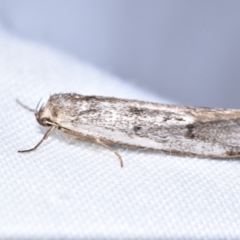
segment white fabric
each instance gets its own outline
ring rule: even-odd
[[[33,147],[42,137],[46,129],[39,126],[33,114],[22,108],[15,101],[16,97],[30,107],[35,108],[37,103],[42,97],[46,100],[51,92],[75,92],[86,95],[93,94],[164,102],[117,78],[41,45],[17,39],[0,31],[0,112],[1,116],[0,141],[1,145],[0,162],[0,239],[9,238],[34,238],[49,239],[53,238],[102,239],[231,239],[240,239],[240,161],[214,160],[172,156],[158,153],[117,148],[124,160],[124,169],[120,168],[118,159],[114,154],[103,148],[90,143],[72,140],[59,133],[54,133],[34,152],[21,154],[16,151]]]

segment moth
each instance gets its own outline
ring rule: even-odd
[[[74,93],[60,93],[51,95],[46,104],[35,110],[29,108],[18,101],[22,106],[35,113],[36,120],[41,125],[49,128],[43,137],[37,145],[31,149],[17,151],[20,152],[29,152],[37,149],[43,141],[47,139],[51,132],[56,129],[70,136],[79,140],[86,140],[101,145],[116,154],[119,159],[121,167],[123,167],[123,161],[121,155],[109,145],[117,145],[142,149],[157,150],[169,154],[200,157],[221,158],[234,158],[240,156],[240,110],[181,106],[155,103],[143,101],[122,99],[112,97],[92,96],[86,96]]]

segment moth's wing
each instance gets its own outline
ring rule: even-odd
[[[72,106],[69,111],[58,115],[56,122],[63,127],[72,131],[76,136],[93,138],[94,139],[98,138],[107,142],[130,146],[160,150],[174,154],[189,155],[193,155],[203,157],[226,157],[239,156],[240,150],[239,146],[240,138],[240,111],[236,110],[213,109],[205,108],[197,108],[169,105],[142,102],[138,101],[126,101],[114,99],[99,99],[93,98]]]
[[[191,138],[195,142],[196,140],[196,145],[202,146],[202,147],[205,152],[209,152],[208,155],[214,157],[236,157],[240,156],[240,110],[215,109],[201,108],[196,108],[189,112],[194,118],[194,122],[191,127],[187,126],[187,132],[186,137]]]

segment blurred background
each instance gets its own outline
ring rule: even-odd
[[[204,0],[184,0],[178,1],[164,0],[54,0],[0,0],[0,26],[23,39],[27,39],[43,43],[51,47],[64,52],[105,71],[109,72],[135,84],[140,87],[177,103],[201,106],[239,108],[240,104],[239,90],[240,82],[240,1]]]

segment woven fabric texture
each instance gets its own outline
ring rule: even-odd
[[[123,157],[125,166],[121,169],[117,158],[112,152],[88,142],[75,141],[56,131],[34,152],[21,154],[16,151],[33,147],[47,130],[37,123],[33,114],[24,109],[15,102],[16,97],[29,107],[35,108],[39,100],[46,101],[51,93],[64,92],[75,92],[86,95],[101,95],[164,102],[122,80],[75,59],[36,43],[17,39],[0,30],[0,113],[1,117],[0,140],[0,238],[27,238],[50,239],[57,238],[66,239],[70,238],[83,239],[240,239],[240,160],[214,160],[172,156],[160,153],[133,150],[116,147]]]

